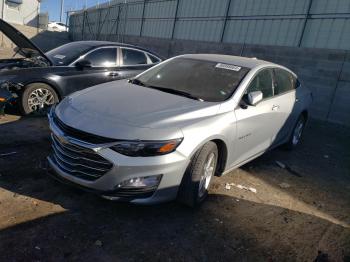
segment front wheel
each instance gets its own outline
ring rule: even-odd
[[[207,196],[211,180],[215,173],[217,165],[218,157],[218,150],[216,144],[213,142],[207,142],[201,149],[197,151],[185,173],[181,183],[178,196],[178,200],[184,204],[192,207],[196,206],[200,204],[204,201]]]
[[[31,113],[42,115],[46,114],[48,108],[54,104],[58,103],[59,99],[57,94],[53,88],[46,84],[42,83],[35,83],[27,86],[23,92],[21,98],[21,110],[24,115],[27,115]]]

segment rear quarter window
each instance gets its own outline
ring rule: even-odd
[[[147,58],[144,52],[139,51],[130,49],[124,49],[123,47],[122,51],[123,61],[123,65],[129,66],[136,65],[142,65],[147,64]]]

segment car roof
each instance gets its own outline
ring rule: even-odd
[[[248,68],[252,69],[253,68],[260,66],[265,66],[263,65],[269,66],[273,65],[276,66],[280,66],[278,65],[267,61],[256,59],[257,58],[252,58],[237,56],[226,55],[214,54],[190,54],[186,55],[179,56],[181,57],[195,59],[206,61],[221,63],[230,64]]]
[[[75,46],[82,45],[86,45],[91,47],[92,48],[107,46],[113,46],[124,47],[135,48],[149,53],[163,59],[162,57],[155,53],[151,51],[141,47],[129,44],[122,43],[109,41],[103,41],[90,40],[86,41],[76,41],[68,43],[67,45],[77,45]]]

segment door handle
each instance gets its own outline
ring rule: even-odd
[[[278,105],[273,105],[272,110],[275,111],[279,110],[280,106]]]
[[[110,71],[108,75],[114,77],[119,76],[119,73],[115,71],[111,71],[111,73]]]

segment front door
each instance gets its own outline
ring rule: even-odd
[[[259,71],[250,84],[245,92],[245,94],[255,91],[261,91],[263,94],[263,99],[261,102],[254,106],[247,105],[239,107],[235,110],[237,125],[237,136],[234,142],[235,150],[235,156],[232,165],[233,167],[267,150],[271,145],[271,138],[275,131],[275,122],[276,120],[274,116],[273,105],[274,104],[273,97],[273,80],[272,69],[265,69]]]
[[[122,77],[119,73],[119,66],[117,62],[118,47],[105,47],[94,50],[81,58],[87,60],[91,62],[91,67],[82,69],[75,67],[70,70],[66,71],[61,75],[63,79],[66,90],[66,95],[79,90],[96,85],[107,82],[122,79]]]

